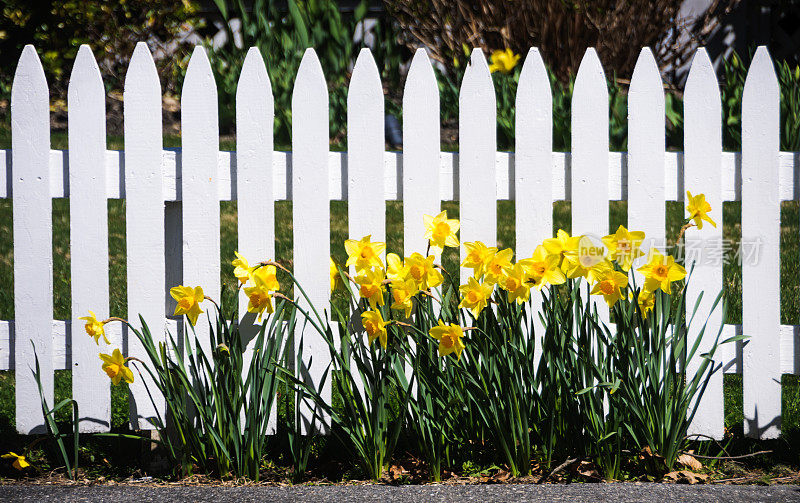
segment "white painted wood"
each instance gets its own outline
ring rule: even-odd
[[[687,272],[694,268],[688,287],[687,300],[687,312],[690,316],[698,297],[702,291],[703,298],[689,333],[689,347],[693,344],[707,318],[708,327],[699,347],[698,354],[706,353],[711,346],[722,321],[722,309],[710,310],[722,287],[722,263],[712,258],[722,256],[722,209],[720,164],[721,160],[721,104],[717,81],[712,64],[705,50],[701,47],[695,54],[686,84],[684,95],[684,170],[684,187],[694,195],[704,193],[712,209],[709,215],[717,224],[716,229],[707,223],[702,230],[690,227],[684,235]],[[724,414],[722,380],[722,372],[718,371],[711,377],[691,426],[689,433],[702,434],[721,439],[724,432]],[[687,368],[688,375],[693,376],[700,362],[699,356]],[[718,354],[715,358],[716,366],[722,362]]]
[[[513,197],[516,202],[516,246],[517,260],[532,256],[537,246],[545,239],[552,237],[553,214],[552,191],[552,96],[548,74],[538,49],[530,48],[520,75],[515,104],[516,112],[516,134],[513,189]],[[534,334],[537,338],[535,349],[538,361],[541,351],[541,339],[545,327],[538,316],[532,316]],[[541,292],[531,290],[531,312],[539,313],[542,300]]]
[[[78,403],[80,415],[80,432],[108,431],[110,427],[110,395],[109,382],[99,363],[98,353],[109,353],[110,349],[100,337],[99,346],[84,330],[85,321],[78,319],[93,310],[101,321],[109,316],[108,233],[105,157],[106,144],[105,115],[105,91],[99,69],[89,45],[81,45],[70,78],[68,92],[68,122],[70,202],[70,235],[72,318],[72,396]]]
[[[275,259],[274,245],[275,241],[273,181],[273,136],[274,104],[271,85],[265,64],[258,48],[253,47],[248,50],[237,87],[236,104],[237,151],[236,160],[236,188],[238,219],[238,250],[253,266],[256,262]],[[241,288],[239,298],[240,330],[246,344],[244,371],[246,378],[255,345],[255,338],[260,324],[256,323],[253,315],[246,316],[248,299]],[[276,424],[276,415],[274,407],[269,419],[269,432],[273,434]]]
[[[588,48],[581,62],[575,81],[571,107],[571,141],[572,147],[571,170],[571,206],[572,236],[585,235],[590,236],[595,243],[603,244],[598,240],[609,232],[609,175],[607,170],[609,161],[608,110],[608,92],[606,80],[600,61],[594,48]],[[609,322],[609,312],[606,303],[596,296],[592,298],[602,321]]]
[[[296,279],[306,292],[311,305],[315,306],[321,316],[330,310],[329,258],[330,254],[330,207],[328,198],[319,196],[328,192],[329,133],[328,94],[325,79],[317,55],[313,49],[307,49],[299,67],[292,96],[292,144],[293,148],[292,167],[294,253],[294,271]],[[330,359],[330,355],[326,343],[312,327],[306,326],[302,331],[302,353],[305,362],[312,362],[310,369],[297,369],[317,387]],[[323,398],[329,400],[331,395],[330,378],[322,391]],[[312,418],[312,412],[306,409],[302,413],[307,422]],[[295,333],[295,348],[300,349],[300,333]],[[299,298],[298,303],[307,309],[308,305],[305,299]],[[300,297],[299,290],[295,287],[295,298]]]
[[[461,85],[459,99],[459,174],[460,242],[482,241],[488,246],[494,246],[497,242],[497,201],[495,185],[496,121],[496,100],[491,76],[484,54],[480,48],[474,48]],[[471,273],[469,269],[461,268],[461,282],[465,284]]]
[[[425,49],[419,47],[414,56],[406,80],[403,98],[403,124],[402,187],[399,191],[403,201],[404,225],[404,255],[409,256],[415,252],[424,253],[425,247],[423,215],[437,215],[441,210],[440,187],[440,133],[439,118],[440,108],[438,87],[433,69]]]
[[[52,204],[49,195],[49,93],[44,73],[38,55],[32,45],[25,45],[14,76],[11,94],[12,157],[14,276],[14,305],[16,320],[15,330],[16,396],[16,429],[21,434],[45,433],[39,390],[33,374],[36,354],[40,365],[42,390],[49,406],[53,407],[53,378],[51,322],[53,314]]]
[[[654,246],[663,252],[665,244],[665,161],[665,101],[662,81],[658,67],[650,49],[643,47],[633,72],[628,97],[628,176],[627,180],[628,212],[628,230],[645,232],[645,239],[642,248],[646,258],[649,249]],[[643,278],[640,273],[636,273],[637,285],[643,285]],[[641,258],[634,266],[634,270],[642,262]],[[610,229],[611,233],[617,229]]]
[[[161,90],[154,62],[146,44],[141,42],[136,45],[125,79],[123,100],[125,152],[124,172],[126,205],[127,279],[128,318],[134,328],[140,329],[139,315],[144,319],[156,343],[165,339],[165,249],[163,176],[161,168],[162,153]],[[145,419],[153,417],[160,411],[164,412],[164,402],[146,373],[134,371],[135,382],[131,385],[131,421],[133,429],[153,429],[151,423]],[[129,332],[127,339],[128,355],[146,360],[146,353],[135,336]]]
[[[216,86],[210,64],[205,49],[201,46],[196,46],[189,62],[181,94],[182,166],[181,172],[183,240],[183,284],[191,287],[202,286],[205,295],[219,303],[221,299],[220,268],[220,206],[217,200],[217,161],[219,149],[218,106]],[[202,305],[204,312],[198,319],[194,330],[202,350],[210,357],[212,351],[208,320],[216,321],[215,307],[209,301]],[[188,329],[188,321],[184,326]]]
[[[743,350],[744,420],[745,434],[755,438],[776,438],[780,435],[781,401],[780,337],[780,204],[777,185],[780,126],[780,91],[773,64],[766,47],[760,46],[756,52],[747,75],[742,100],[742,244],[758,244],[757,256],[750,260],[745,256],[742,265],[742,297],[743,333],[750,338]]]
[[[360,52],[355,64],[348,90],[347,103],[347,137],[348,151],[347,162],[348,184],[348,205],[349,238],[358,240],[367,235],[371,235],[373,241],[385,242],[385,228],[386,216],[384,195],[380,188],[379,182],[384,179],[384,98],[379,72],[369,48],[363,48]]]

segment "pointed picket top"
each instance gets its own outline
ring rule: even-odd
[[[441,204],[439,189],[440,125],[440,102],[438,86],[432,65],[425,49],[419,47],[413,57],[406,80],[403,97],[403,178],[404,252],[407,257],[425,246],[423,215],[434,215],[439,213]]]
[[[251,47],[248,51],[245,58],[237,85],[237,100],[244,90],[249,94],[260,91],[259,94],[264,96],[269,95],[271,102],[272,96],[272,88],[267,69],[260,51],[257,47]]]
[[[693,58],[685,86],[684,95],[685,99],[693,100],[696,99],[698,104],[702,104],[706,97],[717,96],[715,101],[719,101],[719,92],[717,76],[712,63],[704,47],[697,49]],[[716,104],[712,102],[707,102],[707,106],[711,107]]]
[[[98,96],[98,92],[103,97],[104,89],[102,79],[98,66],[90,47],[86,44],[82,44],[79,48],[69,80],[69,91],[74,92],[71,96],[75,99],[81,99],[80,93],[92,93],[92,97]]]
[[[292,107],[302,105],[296,101],[301,101],[306,98],[305,93],[309,92],[318,93],[323,89],[327,98],[327,87],[323,71],[318,57],[314,49],[308,47],[304,54],[298,69],[292,96]]]
[[[371,235],[373,240],[385,242],[385,198],[382,190],[375,190],[377,180],[383,180],[385,139],[384,128],[384,97],[378,69],[369,49],[365,48],[360,51],[354,68],[349,86],[347,100],[348,193],[359,195],[348,200],[349,227],[349,238],[360,239],[364,236]],[[382,186],[379,182],[377,188]]]
[[[14,101],[28,100],[31,102],[38,102],[43,99],[49,100],[49,94],[45,74],[39,57],[33,45],[28,44],[23,49],[14,76],[12,86],[12,106]]]
[[[459,233],[461,242],[481,241],[492,247],[497,242],[496,191],[496,100],[491,76],[486,59],[481,49],[477,48],[472,51],[470,63],[464,74],[459,97],[459,197],[461,226]],[[465,283],[469,275],[468,269],[461,269],[461,280]]]
[[[665,236],[665,187],[664,183],[665,131],[665,99],[663,85],[657,64],[650,48],[645,47],[641,51],[634,69],[628,95],[628,129],[629,133],[628,148],[628,229],[645,232],[645,240],[642,244],[642,250],[646,255],[651,246],[661,246]],[[641,273],[636,273],[639,285],[642,281]]]
[[[134,89],[134,85],[136,90],[157,87],[160,101],[160,83],[156,67],[150,50],[145,42],[138,42],[135,47],[125,76],[124,89],[124,93]]]
[[[592,93],[601,81],[605,87],[605,74],[595,48],[589,47],[586,51],[579,66],[574,85],[574,94]]]
[[[181,106],[183,107],[187,98],[199,103],[204,100],[214,96],[214,102],[207,104],[216,107],[216,99],[217,91],[211,66],[205,48],[199,45],[194,48],[187,67],[184,83],[181,93]]]
[[[780,91],[772,60],[765,46],[757,48],[746,78],[742,99],[742,217],[741,244],[743,252],[758,243],[757,259],[742,260],[742,310],[743,334],[751,339],[743,349],[743,406],[745,435],[770,440],[780,435],[781,397],[780,282],[780,262],[781,206],[777,181],[779,177]]]

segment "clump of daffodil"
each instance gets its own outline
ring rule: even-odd
[[[608,258],[614,260],[625,272],[629,271],[634,260],[639,257],[644,255],[640,248],[645,237],[645,233],[641,231],[628,231],[624,226],[620,225],[615,233],[601,238],[608,251]]]
[[[89,312],[89,316],[81,317],[78,319],[86,321],[85,330],[88,335],[94,338],[95,342],[99,345],[99,338],[102,336],[106,344],[110,344],[105,332],[104,327],[105,322],[98,320],[94,312],[90,310]]]
[[[489,261],[486,266],[485,273],[485,282],[497,284],[502,282],[503,277],[512,267],[511,259],[513,258],[514,253],[512,249],[508,248],[497,252]]]
[[[194,288],[187,286],[180,285],[170,289],[170,294],[177,303],[174,315],[186,315],[191,325],[195,325],[199,316],[203,311],[200,307],[200,303],[204,301],[204,294],[202,288],[198,286]]]
[[[684,267],[677,263],[671,255],[664,256],[657,249],[652,249],[650,261],[645,265],[638,269],[646,278],[644,286],[644,290],[654,291],[659,288],[666,293],[671,295],[671,283],[683,279],[687,273]]]
[[[489,67],[490,72],[493,73],[497,71],[506,74],[510,73],[518,63],[520,56],[519,54],[515,54],[509,47],[504,50],[496,50],[492,52],[491,58],[492,62]]]
[[[525,266],[520,263],[516,263],[501,280],[500,286],[507,291],[508,301],[510,303],[515,301],[519,304],[526,302],[530,297],[530,291],[533,284],[527,280],[530,275],[527,271]]]
[[[473,268],[473,275],[478,279],[483,278],[488,264],[498,251],[496,247],[489,247],[478,240],[477,242],[467,242],[463,243],[465,249],[467,254],[464,260],[461,264],[461,267],[469,268]]]
[[[359,293],[361,297],[367,299],[369,303],[373,308],[384,305],[384,298],[383,294],[384,290],[383,282],[385,278],[384,271],[379,268],[374,269],[368,269],[364,270],[355,278],[355,282],[359,285]]]
[[[126,361],[119,349],[115,349],[111,355],[101,353],[99,356],[103,363],[102,368],[111,379],[114,385],[118,385],[121,380],[124,380],[128,383],[133,383],[134,379],[132,371],[125,365]]]
[[[392,309],[400,310],[404,311],[405,318],[409,318],[413,307],[413,298],[418,292],[417,283],[412,279],[411,278],[404,280],[394,280],[391,284],[391,291],[393,303],[391,306]]]
[[[357,273],[374,267],[383,267],[381,256],[385,249],[385,243],[381,242],[371,242],[371,235],[367,235],[359,240],[349,239],[345,241],[345,249],[348,255],[346,266],[354,265]]]
[[[474,277],[470,277],[468,283],[459,287],[462,299],[458,307],[470,309],[474,317],[477,318],[482,310],[486,307],[493,291],[494,285],[488,282],[479,283]]]
[[[1,458],[12,460],[12,466],[16,469],[20,471],[30,466],[30,463],[27,461],[25,456],[17,454],[14,452],[9,452],[2,455]]]
[[[655,303],[655,296],[654,292],[647,290],[642,290],[639,294],[637,300],[640,310],[642,317],[646,319],[648,315],[649,311],[653,310]]]
[[[708,215],[712,208],[705,198],[705,195],[701,193],[695,196],[692,196],[691,192],[687,191],[687,203],[686,210],[689,214],[688,220],[693,220],[698,229],[703,229],[703,221],[709,222],[712,226],[716,227],[716,224]]]
[[[247,283],[254,269],[250,267],[249,263],[245,257],[241,255],[238,251],[234,251],[236,257],[231,263],[234,267],[233,275],[239,280],[241,284]]]
[[[277,268],[273,265],[266,265],[258,268],[253,271],[251,278],[253,286],[247,287],[244,291],[249,300],[247,310],[251,313],[258,313],[258,321],[260,321],[265,310],[270,314],[274,312],[274,307],[272,301],[272,292],[279,290],[280,286],[277,280]]]
[[[414,253],[405,259],[404,263],[405,277],[409,279],[413,280],[418,290],[426,290],[430,288],[434,288],[442,284],[443,277],[440,271],[436,269],[434,263],[435,257],[432,255],[425,257],[419,253]]]
[[[598,273],[597,277],[597,281],[590,293],[593,294],[602,294],[609,307],[613,307],[622,297],[622,288],[626,287],[628,283],[628,275],[610,268]]]
[[[549,253],[544,245],[538,245],[531,258],[520,260],[519,263],[526,269],[529,274],[543,281],[534,281],[535,285],[540,291],[544,284],[558,285],[562,284],[566,281],[566,277],[560,267],[561,256],[557,253]]]
[[[460,227],[460,222],[456,219],[447,219],[447,211],[443,211],[435,216],[423,215],[425,230],[424,237],[429,240],[430,250],[436,255],[440,255],[445,247],[459,247],[459,241],[456,234]]]
[[[432,338],[439,341],[438,352],[439,356],[445,356],[455,352],[457,359],[460,359],[461,353],[465,347],[462,340],[463,334],[463,330],[459,325],[453,324],[445,325],[443,321],[439,320],[437,326],[430,328],[429,333]]]
[[[386,326],[390,323],[384,320],[380,312],[376,310],[369,310],[361,314],[362,324],[368,336],[369,344],[372,344],[375,339],[378,338],[381,345],[385,350],[387,347],[388,340]]]

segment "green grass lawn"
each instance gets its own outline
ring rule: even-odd
[[[786,324],[799,324],[800,304],[800,232],[798,202],[783,202],[781,216],[781,323]],[[54,305],[54,319],[71,319],[70,281],[69,204],[68,199],[54,199],[53,203]],[[124,200],[108,200],[109,228],[110,316],[127,317],[126,307],[125,218]],[[0,262],[0,319],[13,319],[13,272],[12,205],[9,199],[0,199]],[[230,261],[237,246],[236,202],[221,202],[221,273],[223,290],[220,294],[224,311],[230,313],[235,307],[235,288]],[[276,260],[292,266],[292,207],[290,201],[275,202]],[[741,268],[732,259],[724,268],[724,292],[729,305],[726,323],[741,323]],[[331,205],[331,248],[334,258],[343,263],[345,256],[343,242],[347,236],[347,202],[333,201]],[[742,428],[742,386],[740,376],[725,376],[726,424],[733,429]],[[800,428],[800,387],[797,376],[784,377],[784,431]],[[14,417],[13,372],[0,372],[0,432],[13,432]],[[387,202],[386,215],[387,251],[402,254],[403,246],[402,202]],[[515,247],[515,221],[513,201],[499,201],[498,206],[498,242],[501,247]],[[741,203],[731,202],[723,205],[724,237],[738,242],[741,234]],[[666,202],[666,227],[668,236],[676,237],[684,213],[682,203]],[[125,388],[115,388],[113,394],[113,424],[121,426],[125,422],[127,403]],[[570,228],[570,203],[557,201],[553,206],[554,228]],[[610,229],[627,222],[627,206],[625,202],[611,202],[609,207]],[[71,395],[71,376],[69,371],[57,371],[56,376],[56,394],[60,399]],[[443,264],[449,271],[457,268],[457,257],[454,249],[448,249],[442,257]],[[52,148],[66,148],[66,134],[53,134]],[[458,216],[458,202],[443,202],[442,206],[453,218]],[[9,148],[10,141],[4,129],[0,129],[0,148]],[[180,146],[180,137],[165,137],[165,147]],[[114,149],[122,148],[121,138],[109,138],[108,147]],[[223,141],[219,148],[230,150],[236,148],[232,141]]]

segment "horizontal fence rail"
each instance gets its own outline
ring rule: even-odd
[[[628,201],[628,226],[664,241],[665,201],[684,201],[687,190],[708,195],[718,227],[686,232],[686,242],[719,238],[711,251],[722,252],[722,202],[742,201],[742,240],[758,239],[764,249],[763,261],[742,264],[743,292],[742,325],[724,325],[722,337],[745,334],[747,343],[724,346],[716,359],[726,373],[743,373],[745,432],[752,437],[774,438],[780,434],[781,374],[800,374],[800,326],[780,325],[780,202],[800,200],[800,153],[779,152],[779,92],[772,62],[764,47],[757,50],[747,77],[742,103],[742,153],[722,152],[720,91],[711,62],[702,48],[695,55],[684,92],[685,153],[665,150],[664,91],[654,56],[643,48],[629,87],[628,153],[608,151],[608,92],[604,71],[595,50],[588,49],[576,76],[571,114],[572,153],[552,151],[552,99],[547,72],[538,50],[531,49],[522,67],[516,99],[516,153],[496,152],[496,100],[490,71],[482,51],[474,50],[459,93],[459,152],[441,152],[438,86],[426,51],[418,49],[410,66],[403,98],[403,152],[385,152],[383,118],[385,111],[380,74],[369,50],[363,50],[355,63],[347,100],[348,152],[330,152],[328,128],[329,101],[325,78],[315,52],[307,49],[297,73],[292,101],[292,153],[273,150],[274,101],[264,60],[256,48],[248,51],[236,94],[236,152],[219,152],[217,90],[206,52],[197,47],[190,60],[181,96],[182,148],[163,149],[161,117],[161,88],[150,51],[140,42],[133,53],[124,84],[124,151],[107,151],[103,80],[89,47],[80,48],[69,84],[68,150],[50,150],[47,83],[34,47],[25,47],[11,88],[12,149],[0,151],[0,197],[13,200],[15,320],[0,321],[0,370],[16,370],[17,429],[24,434],[43,430],[38,391],[31,373],[34,343],[41,362],[45,397],[53,403],[53,370],[73,370],[73,395],[82,411],[81,431],[107,431],[110,424],[110,397],[93,342],[84,334],[78,317],[93,308],[101,318],[108,314],[107,212],[95,210],[107,199],[126,199],[127,312],[132,320],[142,313],[157,338],[183,330],[183,320],[168,316],[174,307],[166,287],[181,283],[200,284],[210,292],[219,291],[220,201],[237,201],[238,249],[249,257],[272,258],[277,233],[294,232],[294,269],[315,305],[329,300],[330,201],[348,201],[349,237],[385,239],[385,201],[403,201],[403,229],[407,255],[423,238],[422,215],[438,213],[441,201],[460,202],[461,240],[496,241],[497,201],[514,200],[517,256],[526,257],[551,233],[554,201],[572,201],[572,231],[607,234],[609,201]],[[52,198],[70,198],[72,320],[53,320]],[[691,427],[692,433],[723,437],[722,371],[713,375]],[[723,286],[722,264],[697,263],[688,306],[703,292],[701,314]],[[145,419],[163,408],[163,398],[149,395],[141,378],[131,388],[131,424],[141,429],[153,428]],[[109,339],[132,356],[142,356],[142,349],[119,325],[108,325]],[[293,230],[276,230],[273,201],[293,200]],[[328,358],[324,342],[306,334],[302,353],[323,362]],[[201,346],[210,343],[204,328],[197,333]],[[320,378],[320,367],[309,369],[309,379]],[[721,323],[721,313],[715,312],[710,322]]]

